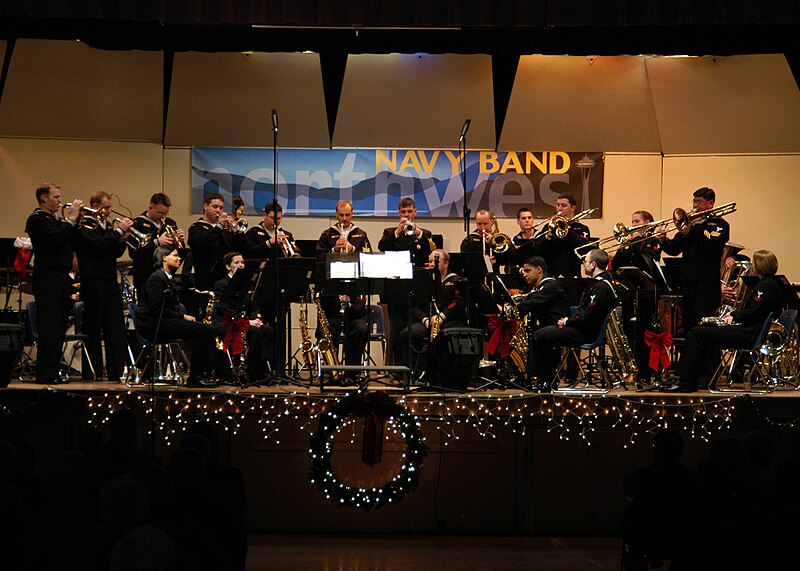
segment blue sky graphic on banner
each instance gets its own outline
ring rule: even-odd
[[[277,195],[285,214],[292,216],[331,216],[338,200],[351,199],[358,216],[395,216],[400,198],[410,196],[414,198],[420,216],[461,217],[464,194],[461,175],[461,155],[458,151],[371,149],[279,149]],[[604,159],[602,152],[570,153],[560,151],[522,152],[469,151],[466,158],[468,204],[473,213],[481,208],[487,208],[501,217],[514,217],[521,206],[531,207],[537,219],[552,215],[557,195],[572,192],[578,203],[578,210],[594,207],[600,208],[591,218],[600,218],[602,214]],[[246,204],[246,214],[260,214],[266,204],[272,201],[274,179],[272,149],[248,148],[194,148],[192,154],[192,211],[202,212],[203,195],[212,192],[222,193],[229,211],[233,196],[240,195]]]

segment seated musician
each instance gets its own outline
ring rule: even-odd
[[[466,306],[462,296],[461,288],[467,286],[466,279],[449,271],[450,255],[443,250],[437,249],[430,254],[429,261],[425,268],[433,271],[436,277],[434,289],[434,303],[427,299],[410,310],[410,327],[401,332],[401,342],[404,354],[408,354],[409,332],[411,337],[410,341],[413,351],[411,362],[415,369],[423,369],[426,362],[424,354],[431,336],[431,327],[441,330],[454,327],[463,327],[466,322]]]
[[[561,318],[569,316],[570,312],[568,301],[563,286],[554,278],[547,275],[547,264],[541,256],[532,256],[523,263],[520,272],[530,291],[515,299],[521,318],[529,314],[528,325],[529,347],[532,342],[532,336],[537,329],[547,326],[556,325]],[[527,371],[533,370],[533,353],[528,351]]]
[[[701,388],[706,389],[720,359],[719,348],[742,349],[750,347],[754,344],[765,321],[770,315],[776,319],[782,307],[781,283],[775,278],[778,268],[778,260],[771,251],[759,250],[753,253],[752,268],[759,280],[751,291],[744,307],[733,311],[721,320],[726,326],[701,325],[688,330],[678,367],[679,381],[665,390],[673,392],[693,392]]]
[[[246,378],[252,381],[262,380],[266,377],[269,370],[269,362],[274,353],[275,332],[273,328],[263,321],[252,299],[247,298],[242,308],[242,317],[247,318],[249,326],[247,330],[245,339],[246,349]],[[215,283],[213,289],[217,302],[221,300],[236,271],[245,267],[244,257],[239,252],[229,252],[222,258],[228,273]],[[213,318],[214,323],[225,326],[226,312],[218,303]],[[230,325],[231,319],[236,319],[237,315],[228,310],[227,319]],[[226,337],[228,328],[226,325]]]
[[[593,249],[586,256],[583,262],[583,271],[594,281],[584,290],[576,313],[569,317],[561,317],[556,324],[540,328],[533,334],[533,341],[529,350],[533,354],[532,371],[532,383],[541,389],[554,388],[555,374],[558,364],[560,347],[575,347],[594,341],[600,333],[600,329],[609,313],[617,304],[617,296],[611,282],[611,274],[605,270],[608,264],[608,254],[600,249]]]
[[[174,245],[156,247],[154,254],[154,263],[157,268],[150,276],[141,292],[139,301],[138,322],[141,335],[149,340],[157,342],[173,339],[191,340],[190,375],[187,383],[188,387],[216,386],[213,378],[215,330],[210,326],[197,321],[194,316],[185,313],[179,302],[173,274],[180,267],[181,259]]]
[[[344,341],[344,363],[348,365],[362,365],[362,360],[369,337],[367,322],[367,308],[363,301],[344,295],[322,293],[319,298],[331,331],[333,345],[335,346],[340,338]],[[317,259],[323,263],[329,253],[342,254],[360,252],[371,253],[371,246],[366,232],[355,225],[352,220],[354,215],[352,204],[349,200],[340,200],[336,206],[337,223],[321,233],[316,248]],[[322,329],[319,323],[315,334],[319,340],[323,334]],[[324,274],[317,275],[317,284],[325,284]],[[342,331],[342,320],[346,325]]]

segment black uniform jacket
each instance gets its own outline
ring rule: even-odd
[[[396,237],[396,226],[385,229],[378,245],[379,250],[383,252],[390,251],[410,251],[413,265],[422,266],[428,261],[431,251],[431,241],[432,235],[431,231],[420,228],[422,234],[418,237],[415,235],[408,236],[403,233]]]
[[[34,277],[50,274],[62,274],[66,276],[72,267],[73,242],[78,234],[78,230],[74,224],[64,221],[52,214],[42,209],[37,208],[27,219],[25,230],[31,239],[35,258]]]
[[[665,241],[663,245],[663,251],[670,255],[684,254],[681,270],[681,280],[686,281],[718,281],[720,277],[720,268],[723,249],[730,237],[730,228],[728,222],[721,218],[712,217],[704,221],[694,224],[688,234],[679,233],[672,238]]]
[[[539,286],[527,293],[517,304],[521,317],[529,313],[534,323],[538,322],[538,326],[555,325],[560,318],[569,316],[570,312],[568,301],[563,287],[555,278],[547,276],[540,282]]]
[[[585,342],[594,341],[599,334],[603,322],[608,314],[617,304],[617,298],[616,293],[611,283],[611,275],[607,272],[602,272],[594,278],[593,282],[584,290],[576,314],[569,317],[566,326],[578,329],[581,333]]]

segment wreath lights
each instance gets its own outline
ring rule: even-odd
[[[409,409],[381,391],[373,393],[359,391],[347,394],[336,402],[328,411],[320,415],[318,429],[311,435],[309,452],[312,466],[310,480],[330,499],[341,505],[369,510],[400,501],[407,493],[415,490],[419,484],[423,463],[427,450],[418,418],[411,413]],[[389,422],[399,431],[406,444],[402,465],[398,474],[381,487],[363,488],[349,486],[340,481],[332,469],[331,456],[334,448],[331,439],[350,418],[364,416],[365,424]],[[371,445],[367,436],[369,431],[365,429],[365,446]],[[376,455],[380,462],[380,450]]]

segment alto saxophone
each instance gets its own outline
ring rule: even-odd
[[[212,321],[213,313],[216,301],[216,295],[213,291],[207,290],[199,290],[195,288],[191,288],[191,291],[201,295],[208,295],[208,301],[204,313],[202,323],[210,326]],[[223,340],[218,337],[215,337],[215,348],[220,351],[225,351],[225,345]]]
[[[322,337],[318,340],[317,347],[320,352],[322,360],[326,366],[339,366],[336,347],[332,339],[332,335],[328,321],[324,309],[322,308],[319,295],[316,295],[315,300],[317,311],[318,324],[322,332]],[[335,381],[339,379],[339,372],[332,372],[332,377]],[[344,330],[345,323],[342,323],[341,325]]]
[[[439,317],[440,312],[435,300],[432,300],[433,307],[434,313],[430,319],[430,331],[429,344],[433,342],[436,337],[439,333],[441,328],[441,321]]]

